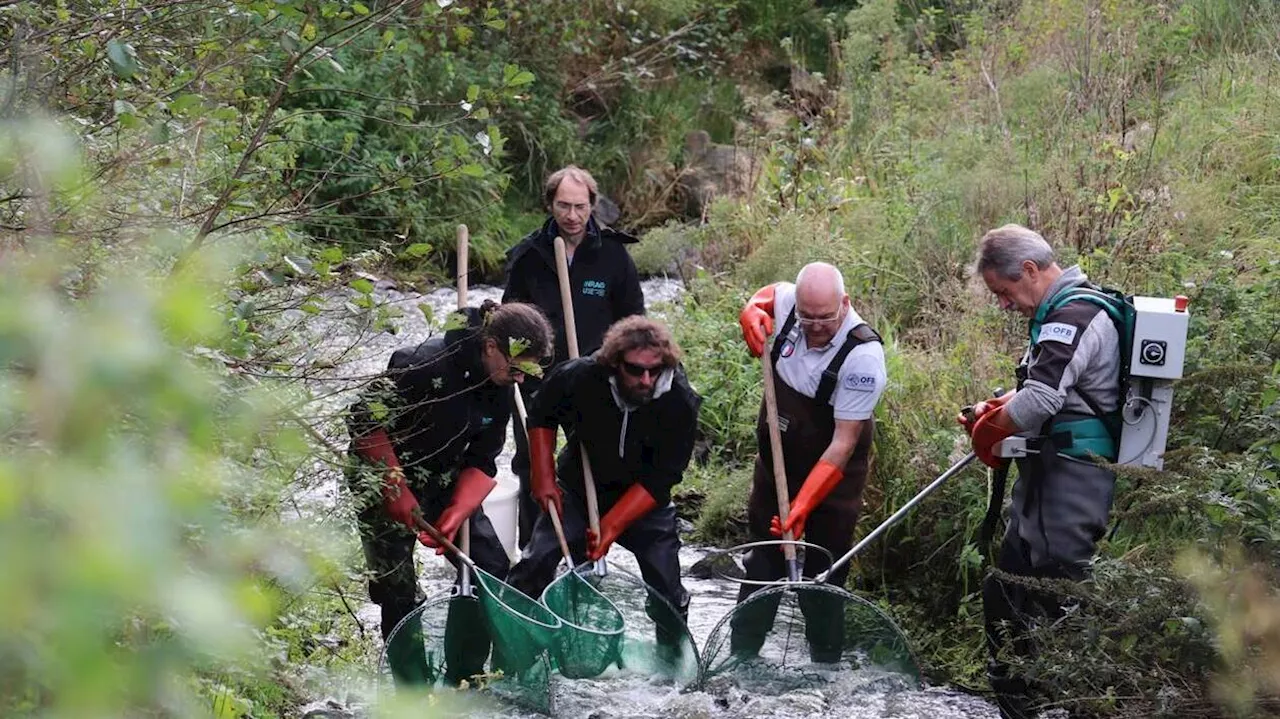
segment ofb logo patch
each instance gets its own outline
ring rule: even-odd
[[[850,373],[844,380],[844,385],[846,389],[854,391],[866,392],[875,391],[877,384],[877,377],[873,374]]]
[[[1037,342],[1053,341],[1069,345],[1073,343],[1078,329],[1072,325],[1064,323],[1050,323],[1042,326],[1038,337]]]

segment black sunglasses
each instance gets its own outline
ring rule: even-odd
[[[655,378],[666,368],[666,364],[659,364],[651,367],[647,367],[631,363],[624,360],[619,362],[621,369],[629,376],[638,378],[648,373]]]

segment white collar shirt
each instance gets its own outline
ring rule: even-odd
[[[846,421],[870,419],[887,383],[887,373],[883,348],[880,342],[865,342],[855,347],[841,364],[836,385],[830,401],[836,420]],[[850,331],[864,321],[851,306],[844,320],[830,343],[819,347],[809,347],[798,321],[787,336],[774,339],[783,346],[776,368],[777,378],[789,387],[807,397],[816,397],[824,370],[831,362]],[[775,335],[780,332],[795,306],[795,286],[791,283],[779,283],[775,291],[774,308]]]

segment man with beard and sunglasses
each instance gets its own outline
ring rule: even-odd
[[[629,316],[610,326],[597,353],[562,364],[546,376],[536,405],[528,418],[532,492],[542,510],[521,559],[508,576],[509,584],[536,598],[553,579],[562,554],[547,508],[553,506],[560,516],[575,563],[602,558],[615,542],[635,554],[643,579],[683,618],[687,617],[689,596],[680,579],[678,520],[671,494],[691,459],[701,397],[691,388],[680,361],[681,352],[665,324],[642,316]],[[601,513],[598,536],[588,528],[581,452],[585,449],[591,466]],[[674,631],[665,631],[671,611],[650,600],[646,610],[658,625],[658,644],[678,649],[680,638]],[[552,460],[558,427],[564,427],[567,441],[557,461]]]
[[[868,472],[874,429],[874,411],[888,378],[881,339],[852,307],[840,272],[830,264],[815,262],[802,267],[794,283],[776,283],[759,289],[739,314],[744,339],[752,356],[760,357],[771,334],[774,338],[770,358],[774,370],[778,416],[791,509],[786,522],[780,522],[768,427],[761,407],[756,437],[759,447],[748,506],[750,541],[779,539],[788,530],[794,538],[822,547],[838,558],[850,549]],[[843,604],[817,592],[805,592],[799,597],[813,662],[839,662],[843,654]],[[778,605],[777,599],[758,601],[737,611],[731,621],[731,651],[743,660],[757,656],[773,623]],[[787,569],[780,546],[765,545],[750,549],[744,561],[747,580],[768,581],[784,578]],[[827,569],[830,559],[816,552],[806,553],[803,576],[813,577]],[[842,587],[849,570],[847,565],[827,578],[830,584]],[[738,593],[741,603],[761,586],[745,582]]]

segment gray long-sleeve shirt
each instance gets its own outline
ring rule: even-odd
[[[1037,431],[1052,417],[1062,412],[1095,414],[1081,394],[1092,398],[1102,412],[1114,411],[1119,405],[1120,338],[1114,323],[1103,309],[1092,302],[1077,300],[1060,307],[1048,314],[1022,360],[1026,370],[1026,379],[1015,396],[1005,406],[1009,417],[1022,431]],[[1067,287],[1085,284],[1089,280],[1078,266],[1072,266],[1050,287],[1042,302],[1047,303],[1057,292]]]

